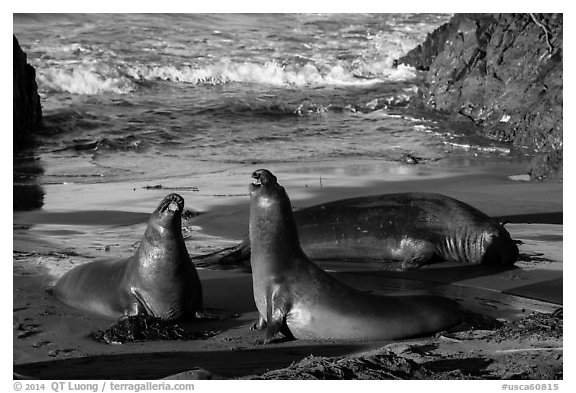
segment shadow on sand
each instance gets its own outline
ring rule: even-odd
[[[313,353],[318,356],[339,356],[363,350],[366,346],[362,344],[346,344],[342,345],[309,345],[285,347],[264,347],[256,349],[193,352],[166,352],[96,356],[30,363],[22,365],[14,365],[13,371],[18,374],[39,379],[119,379],[160,379],[174,374],[201,367],[216,375],[226,378],[231,378],[264,373],[269,370],[283,368]]]

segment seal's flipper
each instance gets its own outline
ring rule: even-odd
[[[443,259],[437,252],[436,248],[430,241],[417,239],[407,240],[406,238],[401,242],[404,244],[401,249],[402,254],[404,255],[404,259],[401,265],[401,270],[410,270],[417,269],[425,265],[439,262]]]
[[[153,312],[151,308],[144,299],[142,295],[136,288],[132,287],[130,289],[132,294],[133,294],[137,301],[134,311],[134,315],[148,315],[153,317],[157,317],[157,315]]]
[[[265,319],[264,317],[260,315],[259,318],[259,320],[254,323],[250,328],[250,330],[252,330],[261,331],[265,329],[267,324]]]
[[[268,290],[266,305],[267,316],[266,321],[266,338],[264,342],[266,344],[274,341],[276,334],[280,332],[288,339],[295,339],[286,324],[286,317],[288,313],[289,305],[286,295],[289,292],[283,289],[278,285],[271,285]]]
[[[240,268],[242,271],[251,272],[250,260],[251,248],[249,239],[247,236],[240,244],[217,251],[209,254],[196,256],[192,257],[193,263],[198,267],[207,267],[213,269],[217,269],[224,270]]]

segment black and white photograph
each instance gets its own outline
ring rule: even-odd
[[[193,391],[196,380],[354,380],[499,381],[496,390],[559,390],[563,379],[563,8],[518,6],[515,11],[549,10],[553,12],[451,12],[449,7],[436,7],[439,12],[389,12],[384,4],[361,13],[349,4],[345,11],[271,10],[237,6],[219,11],[162,13],[132,6],[129,12],[53,12],[45,5],[33,13],[13,12],[13,203],[12,372],[14,391],[90,391],[92,385],[72,381],[109,381],[97,389],[130,391],[179,390]],[[44,386],[38,380],[65,381]],[[129,380],[149,385],[122,385]]]

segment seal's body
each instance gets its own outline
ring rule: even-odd
[[[458,304],[446,298],[435,296],[375,296],[356,290],[338,281],[310,261],[301,248],[289,198],[284,189],[276,181],[276,177],[268,171],[261,169],[252,174],[257,181],[250,186],[250,239],[252,246],[251,261],[255,302],[260,315],[259,328],[267,328],[266,340],[271,341],[278,331],[289,337],[305,339],[370,340],[389,340],[429,334],[446,329],[463,321],[464,312]]]
[[[518,257],[518,248],[506,230],[497,222],[478,210],[460,201],[443,195],[431,193],[394,193],[336,201],[312,207],[298,216],[297,221],[299,234],[307,240],[304,250],[311,259],[380,260],[397,262],[402,269],[419,267],[426,264],[441,261],[458,262],[474,264],[484,263],[502,265],[512,265]]]
[[[130,315],[147,314],[169,320],[192,317],[202,309],[202,292],[200,280],[185,246],[181,230],[181,215],[184,205],[184,199],[176,194],[169,194],[160,204],[150,217],[144,236],[135,254],[125,260],[109,260],[97,261],[78,266],[64,274],[57,282],[53,290],[54,295],[65,304],[111,319]]]
[[[428,193],[393,193],[335,201],[298,210],[294,214],[302,247],[307,256],[312,260],[381,261],[383,267],[392,270],[404,270],[442,261],[510,266],[518,259],[518,247],[506,229],[499,223],[473,207],[455,199],[440,194]],[[197,264],[205,266],[216,265],[238,265],[249,259],[251,245],[248,237],[239,246],[197,259]]]

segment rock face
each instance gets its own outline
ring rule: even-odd
[[[27,63],[26,55],[22,50],[15,36],[13,36],[13,144],[14,150],[18,150],[29,144],[32,140],[32,134],[40,127],[42,117],[40,99],[37,90],[35,69]]]
[[[514,146],[530,148],[537,153],[529,169],[531,179],[562,178],[563,139],[562,135],[563,47],[563,14],[456,14],[450,21],[429,34],[425,42],[397,61],[427,72],[422,98],[425,106],[458,117],[465,116],[479,126],[479,132],[489,137],[500,141],[511,142]]]

